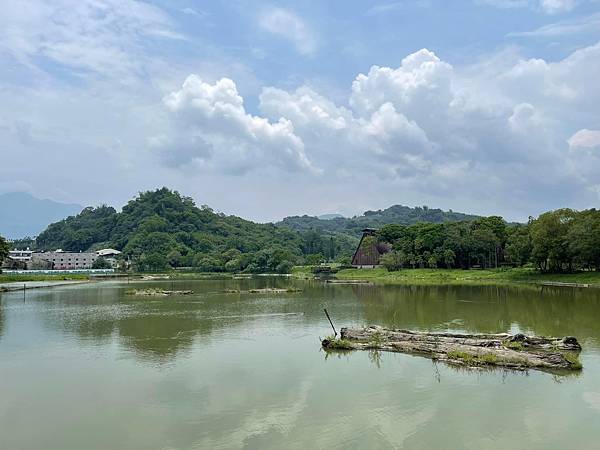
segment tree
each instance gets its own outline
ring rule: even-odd
[[[573,258],[568,245],[567,236],[576,214],[572,209],[560,209],[542,214],[536,219],[531,222],[530,226],[532,246],[532,259],[540,270],[558,272],[565,270],[572,270],[572,262]]]
[[[293,266],[293,265],[290,261],[286,260],[284,260],[278,264],[276,268],[276,272],[280,274],[285,274],[290,273]]]
[[[198,254],[194,261],[194,266],[198,269],[203,272],[216,272],[223,271],[224,268],[219,261],[215,258],[206,255]]]
[[[8,243],[5,239],[4,237],[0,236],[0,266],[1,266],[4,259],[8,257],[9,253],[10,247]],[[1,267],[0,270],[1,272]]]
[[[382,256],[381,260],[381,264],[389,271],[397,271],[403,268],[404,262],[405,262],[405,258],[404,254],[400,251],[391,251]]]
[[[509,262],[522,266],[528,262],[531,258],[532,246],[530,231],[528,226],[515,226],[509,233],[505,249],[505,255]]]
[[[429,267],[430,268],[437,268],[438,264],[438,261],[436,256],[434,255],[436,254],[431,254],[427,260],[427,264]]]
[[[324,260],[324,258],[322,254],[318,253],[316,254],[312,254],[306,255],[305,259],[305,263],[308,265],[316,265],[321,264]]]
[[[456,257],[454,252],[450,249],[446,249],[443,253],[443,261],[447,268],[451,268],[454,266]]]
[[[489,267],[494,265],[495,257],[493,258],[500,243],[496,234],[490,229],[486,227],[476,228],[471,235],[471,250],[470,255],[478,260],[479,264],[484,267]]]
[[[566,238],[569,253],[574,256],[574,261],[582,268],[600,270],[600,211],[594,209],[577,213],[567,233]]]
[[[160,271],[168,269],[168,261],[165,255],[158,253],[154,253],[146,254],[144,253],[137,258],[135,264],[139,271]]]
[[[108,269],[112,268],[111,264],[105,258],[99,257],[100,258],[96,259],[92,265],[92,269]]]
[[[396,224],[385,224],[378,232],[380,240],[385,241],[383,242],[393,243],[397,240],[405,236],[406,232],[406,227],[402,225]]]

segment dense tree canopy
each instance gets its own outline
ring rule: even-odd
[[[502,218],[495,216],[479,218],[473,221],[451,222],[439,224],[427,223],[420,223],[408,226],[393,224],[383,226],[379,233],[379,238],[393,244],[392,252],[385,257],[383,264],[390,269],[425,267],[435,268],[439,267],[448,268],[470,268],[474,266],[485,267],[497,267],[502,260],[502,249],[506,239],[506,224]]]
[[[393,244],[393,251],[385,256],[382,263],[391,270],[420,267],[468,268],[477,267],[485,268],[496,267],[505,264],[520,266],[530,263],[543,271],[559,272],[580,269],[600,269],[600,211],[593,209],[579,212],[568,209],[559,209],[541,215],[527,224],[508,224],[498,216],[483,217],[470,221],[439,224],[423,223],[407,226],[392,224],[383,226],[379,232],[379,239]]]
[[[313,236],[302,237],[298,232],[271,224],[258,224],[236,217],[216,213],[207,206],[196,207],[192,199],[165,188],[154,191],[144,192],[129,202],[120,213],[110,207],[86,208],[80,214],[50,225],[37,239],[37,248],[42,249],[60,248],[73,251],[95,250],[104,246],[122,250],[124,258],[129,259],[138,270],[161,270],[171,267],[192,267],[208,271],[237,271],[241,270],[261,272],[288,271],[293,264],[302,263],[305,255],[327,249],[328,256],[335,256],[343,244],[333,239],[318,239]]]
[[[568,209],[547,212],[525,224],[508,224],[499,216],[479,217],[425,208],[412,208],[397,206],[382,211],[368,212],[357,218],[323,220],[306,216],[286,219],[280,224],[258,224],[233,216],[216,213],[207,206],[196,207],[192,199],[165,188],[141,193],[119,212],[108,206],[84,209],[80,214],[50,225],[35,241],[37,250],[63,249],[73,251],[95,250],[104,247],[116,248],[137,270],[162,270],[172,267],[190,267],[204,271],[288,272],[293,264],[316,264],[326,261],[347,261],[355,249],[362,228],[379,224],[378,240],[391,244],[391,250],[381,261],[390,271],[405,268],[488,268],[506,265],[520,266],[530,264],[543,271],[600,270],[600,212],[594,209],[579,212]],[[396,218],[397,222],[387,222]]]
[[[89,249],[95,244],[100,244],[111,240],[111,234],[114,228],[117,217],[117,213],[115,209],[106,205],[95,208],[91,207],[83,209],[79,215],[71,216],[61,221],[52,224],[36,238],[36,247],[40,250],[54,250],[58,248],[71,251],[83,251]]]
[[[338,233],[354,237],[359,236],[362,229],[367,228],[378,228],[390,224],[409,225],[419,223],[443,223],[447,222],[475,220],[478,216],[471,215],[427,207],[411,207],[400,205],[395,205],[386,209],[373,211],[366,211],[361,215],[350,218],[336,217],[329,219],[322,219],[312,216],[295,216],[287,217],[276,225],[285,226],[298,231],[319,230],[323,232]]]

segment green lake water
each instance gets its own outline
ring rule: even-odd
[[[194,289],[195,295],[163,298],[127,296],[126,290],[133,287],[172,287],[171,281],[133,284],[109,282],[26,291],[0,294],[0,450],[189,449],[389,449],[600,449],[600,290],[547,287],[407,286],[347,286],[264,277],[250,280],[176,281],[175,289]],[[581,358],[584,368],[580,375],[558,376],[543,372],[515,373],[503,371],[460,370],[419,357],[399,354],[359,352],[326,355],[318,339],[332,333],[322,308],[327,307],[336,326],[379,325],[425,330],[453,330],[475,332],[515,332],[578,337],[583,347]],[[224,289],[292,285],[304,289],[300,294],[222,294]]]

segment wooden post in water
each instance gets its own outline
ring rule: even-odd
[[[26,291],[26,283],[24,283],[23,286],[23,300],[25,303]]]
[[[331,325],[334,332],[334,337],[337,337],[337,331],[336,331],[331,319],[328,313],[326,308],[324,308],[324,311]]]

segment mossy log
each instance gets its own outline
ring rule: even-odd
[[[441,333],[386,329],[378,326],[373,326],[360,329],[341,328],[340,339],[327,338],[322,341],[322,346],[327,350],[375,350],[415,354],[450,363],[468,366],[497,366],[519,370],[535,369],[548,370],[580,370],[582,366],[578,358],[581,347],[576,338],[571,336],[560,338],[529,336],[522,334],[471,334]]]

